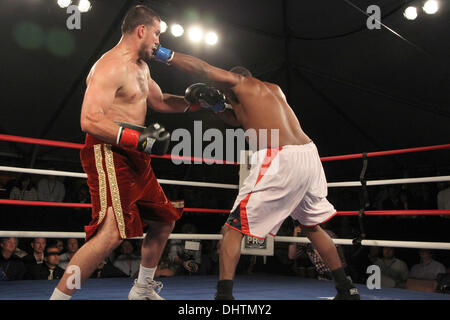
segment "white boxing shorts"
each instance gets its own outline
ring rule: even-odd
[[[317,149],[314,142],[303,145],[288,145],[275,149],[267,149],[259,150],[251,156],[251,167],[249,175],[244,181],[243,185],[239,192],[228,219],[226,225],[247,235],[259,238],[265,238],[267,234],[276,235],[283,221],[289,216],[298,221],[304,226],[315,226],[325,222],[335,215],[336,211],[332,204],[326,199],[327,193],[327,181]]]

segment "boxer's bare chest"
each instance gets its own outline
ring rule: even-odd
[[[116,97],[125,102],[130,104],[137,103],[141,102],[147,98],[149,89],[148,87],[149,79],[149,73],[148,68],[143,66],[135,65],[130,64],[127,68],[126,76],[124,74],[123,85],[117,90]]]

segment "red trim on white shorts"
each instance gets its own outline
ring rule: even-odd
[[[302,226],[307,227],[314,227],[324,223],[328,221],[332,218],[337,214],[337,211],[335,211],[332,215],[325,220],[317,224],[313,225],[305,225],[300,223]]]
[[[243,234],[256,238],[261,239],[265,239],[265,238],[253,235],[248,232],[244,232],[243,230],[240,230],[232,226],[227,223],[225,223],[225,225]]]
[[[259,174],[257,179],[255,185],[256,186],[266,173],[271,164],[273,160],[278,154],[282,147],[278,148],[268,149],[266,151],[266,155],[261,166]],[[247,215],[247,205],[251,195],[253,195],[251,191],[239,204],[240,208],[241,228],[241,232],[252,236],[253,237],[250,233]],[[264,239],[265,238],[257,237],[256,238]]]

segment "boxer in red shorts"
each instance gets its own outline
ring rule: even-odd
[[[148,229],[141,248],[142,259],[138,278],[128,295],[128,299],[162,299],[158,294],[162,284],[153,280],[157,265],[176,220],[180,218],[181,213],[171,205],[157,181],[150,165],[150,153],[166,153],[171,135],[157,123],[143,128],[148,106],[159,112],[185,112],[187,105],[183,96],[164,94],[152,78],[146,61],[153,58],[153,48],[159,44],[160,18],[154,11],[144,6],[137,6],[129,10],[122,23],[122,36],[117,45],[103,55],[93,66],[87,78],[87,86],[81,110],[81,128],[86,134],[86,143],[80,154],[83,167],[87,174],[93,204],[92,221],[86,228],[86,242],[72,258],[64,275],[55,289],[50,299],[70,299],[76,290],[72,284],[73,272],[67,272],[73,266],[80,269],[80,284],[88,279],[97,266],[117,248],[124,239],[143,235],[143,219],[148,225]]]

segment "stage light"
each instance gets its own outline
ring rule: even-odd
[[[57,3],[61,8],[66,8],[70,5],[72,1],[70,0],[58,0]]]
[[[91,9],[91,5],[90,1],[86,0],[80,0],[78,6],[79,11],[83,13],[89,11]]]
[[[182,36],[184,33],[184,29],[181,25],[177,24],[175,24],[171,26],[171,32],[173,36],[178,37]]]
[[[436,0],[429,0],[425,2],[423,8],[422,8],[425,13],[429,14],[433,14],[437,12],[439,8],[438,3]]]
[[[162,33],[166,32],[167,28],[167,26],[166,22],[165,22],[161,20],[160,24],[161,28],[161,33]]]
[[[215,45],[218,41],[218,37],[216,33],[214,32],[208,32],[205,36],[205,42],[210,45]]]
[[[417,9],[414,7],[410,7],[406,8],[403,15],[409,20],[413,20],[417,18]]]
[[[195,42],[199,42],[203,37],[203,32],[201,28],[196,26],[197,27],[191,27],[188,32],[189,38],[191,41]]]

